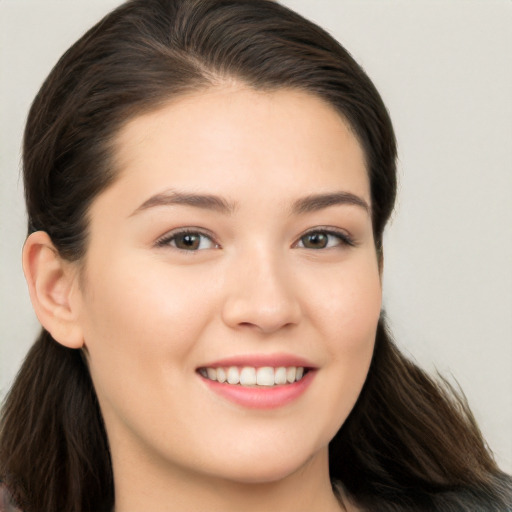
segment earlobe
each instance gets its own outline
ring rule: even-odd
[[[62,259],[52,242],[48,234],[39,230],[28,237],[23,248],[23,268],[34,310],[41,324],[52,336],[57,342],[69,348],[77,349],[83,347],[83,335],[78,319],[78,307],[73,300],[73,294],[77,292],[78,278],[72,264]]]

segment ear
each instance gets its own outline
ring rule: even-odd
[[[80,291],[78,284],[78,273],[75,265],[61,258],[53,244],[48,234],[42,231],[33,232],[27,239],[23,249],[23,269],[28,286],[32,305],[41,324],[57,342],[69,348],[77,349],[83,347],[83,335],[78,319],[78,305],[75,298]]]

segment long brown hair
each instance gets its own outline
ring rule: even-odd
[[[104,18],[66,52],[49,75],[31,107],[25,132],[23,157],[25,190],[30,232],[46,230],[62,257],[77,262],[86,254],[88,233],[87,213],[93,200],[116,178],[113,142],[121,127],[136,116],[155,109],[173,97],[233,78],[258,90],[297,89],[322,97],[350,124],[364,150],[371,187],[372,219],[377,251],[381,252],[383,231],[394,205],[396,190],[396,146],[392,125],[385,107],[372,82],[345,49],[320,28],[289,10],[269,0],[130,0]],[[391,340],[382,315],[377,331],[375,350],[368,378],[354,410],[330,444],[330,475],[334,487],[341,484],[350,497],[366,510],[393,511],[504,511],[512,508],[512,487],[510,479],[498,469],[463,398],[446,384],[435,382],[400,353]],[[0,479],[8,486],[16,502],[27,512],[98,512],[112,509],[115,498],[108,442],[94,388],[80,351],[63,348],[44,330],[31,349],[6,400],[0,423]]]

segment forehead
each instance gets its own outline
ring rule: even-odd
[[[119,182],[129,185],[140,195],[149,195],[169,187],[185,188],[224,194],[236,193],[243,189],[256,191],[264,185],[269,195],[304,195],[305,189],[318,188],[310,193],[329,191],[321,189],[348,188],[369,201],[369,186],[363,151],[350,127],[333,107],[315,95],[295,90],[258,91],[238,84],[208,89],[177,98],[155,111],[139,116],[125,125],[116,140],[116,165],[119,170]]]

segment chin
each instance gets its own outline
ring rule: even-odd
[[[286,467],[260,468],[245,468],[242,470],[226,476],[226,479],[241,484],[260,485],[276,483],[281,481],[292,475],[302,467],[302,465],[294,466],[291,465]]]
[[[223,469],[221,474],[217,473],[221,478],[241,484],[272,484],[283,480],[304,469],[311,464],[315,464],[319,459],[323,459],[323,453],[309,454],[295,454],[295,456],[284,456],[276,451],[273,456],[265,455],[252,460],[245,458],[240,461],[232,460],[230,464],[226,465],[224,460]],[[325,459],[327,462],[327,448],[325,449]]]

